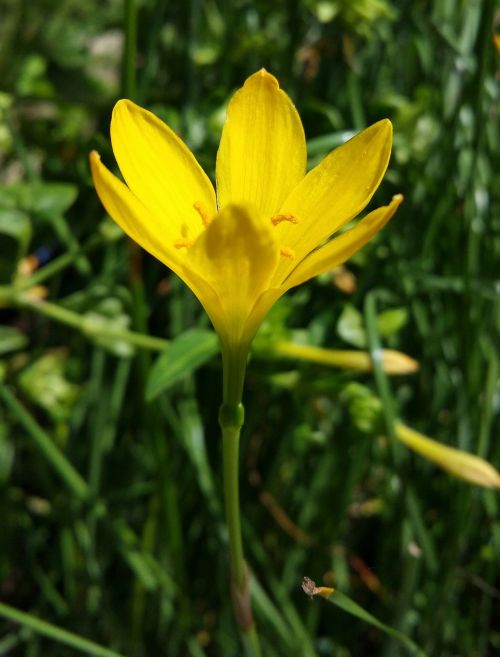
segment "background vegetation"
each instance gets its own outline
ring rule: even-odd
[[[405,632],[431,657],[478,657],[499,654],[500,534],[499,495],[463,484],[388,439],[395,416],[430,436],[500,463],[499,390],[499,55],[495,47],[495,6],[491,0],[390,0],[172,1],[103,1],[1,0],[0,45],[0,354],[0,601],[29,614],[19,625],[8,614],[0,623],[0,655],[59,657],[76,654],[59,630],[36,624],[36,617],[127,656],[234,656],[241,655],[228,592],[226,538],[222,513],[218,413],[221,366],[215,353],[200,369],[187,359],[187,375],[154,387],[154,365],[165,344],[193,327],[208,330],[206,317],[188,289],[152,258],[132,247],[104,214],[88,175],[87,153],[94,147],[112,164],[108,128],[112,104],[124,94],[158,113],[180,132],[212,175],[225,104],[247,75],[265,65],[296,101],[305,125],[311,166],[350,134],[385,116],[394,121],[395,141],[391,167],[375,199],[382,204],[401,191],[406,201],[391,224],[344,270],[305,285],[281,301],[264,327],[248,372],[242,464],[242,501],[247,557],[254,571],[256,616],[266,657],[384,656],[407,654],[401,644],[320,599],[309,600],[299,588],[303,576],[337,587],[383,621]],[[272,356],[272,342],[279,338],[339,349],[381,345],[401,350],[420,361],[419,374],[391,379]],[[211,338],[203,331],[204,349],[213,354]],[[81,644],[88,654],[112,654]]]

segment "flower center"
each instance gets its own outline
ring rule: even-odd
[[[188,238],[188,228],[186,224],[181,225],[181,239],[174,241],[174,246],[176,249],[180,249],[184,248],[188,249],[193,244],[193,240]],[[203,203],[196,201],[198,202],[193,203],[193,208],[199,215],[203,224],[204,228],[208,227],[212,220]]]
[[[181,225],[181,238],[174,242],[174,247],[177,249],[189,249],[194,241],[188,238],[188,228],[186,224]],[[197,201],[192,205],[193,209],[200,215],[204,228],[208,227],[212,220],[203,204]],[[271,223],[275,226],[277,226],[283,222],[288,222],[292,224],[297,224],[298,220],[293,214],[276,214],[271,217]],[[280,246],[280,255],[291,260],[295,259],[295,252],[292,248],[285,246]]]

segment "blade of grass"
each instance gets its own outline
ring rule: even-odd
[[[71,493],[78,499],[82,501],[87,499],[89,494],[89,489],[87,484],[83,478],[55,444],[51,438],[38,424],[23,406],[10,391],[4,383],[0,382],[0,397],[32,438],[38,448],[57,474],[66,485]]]
[[[382,409],[387,433],[390,439],[394,466],[401,478],[402,470],[402,462],[401,445],[398,444],[395,428],[396,417],[389,382],[380,362],[381,347],[378,334],[376,320],[376,307],[375,292],[370,292],[367,296],[365,304],[365,316],[369,346],[372,357],[374,375],[378,393],[382,401]],[[437,553],[431,535],[426,529],[420,504],[412,486],[405,482],[405,505],[411,521],[413,529],[422,546],[428,567],[432,573],[436,572],[438,567]]]
[[[55,641],[71,647],[76,650],[95,657],[123,657],[123,655],[115,651],[102,646],[88,639],[47,622],[37,617],[32,614],[23,612],[3,603],[0,603],[0,616],[15,622]]]
[[[348,596],[339,591],[336,591],[325,599],[339,608],[362,621],[371,625],[394,638],[404,645],[410,654],[419,657],[425,657],[425,655],[419,647],[407,636],[383,623],[363,608]]]

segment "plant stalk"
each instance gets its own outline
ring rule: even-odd
[[[249,580],[250,576],[244,557],[239,496],[239,450],[240,434],[244,421],[244,408],[241,401],[246,367],[248,347],[232,350],[223,348],[223,403],[219,412],[219,421],[222,432],[224,497],[229,538],[229,547],[231,591],[234,613],[240,629],[243,643],[247,657],[261,657],[260,645],[253,618],[251,603]]]
[[[136,100],[136,69],[137,47],[137,11],[136,0],[125,0],[124,11],[124,21],[125,41],[122,78],[122,91],[123,97]]]

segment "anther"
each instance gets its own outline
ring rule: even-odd
[[[193,203],[193,208],[197,211],[201,218],[203,225],[207,228],[211,221],[211,219],[202,203],[198,202]]]
[[[297,218],[294,215],[290,214],[277,214],[272,217],[270,221],[274,224],[272,225],[277,225],[285,221],[289,222],[293,224],[297,224],[298,222]]]
[[[292,260],[295,258],[295,251],[292,249],[288,247],[281,247],[280,250],[280,255],[284,257],[288,258]]]
[[[184,248],[188,248],[193,244],[192,240],[186,239],[179,239],[174,242],[174,247],[178,249]]]

